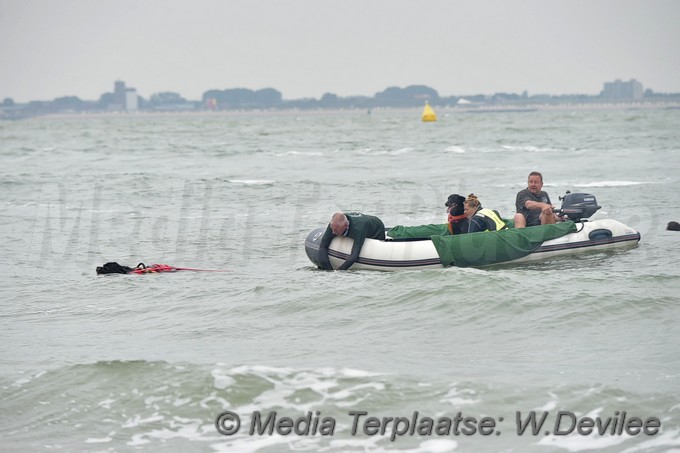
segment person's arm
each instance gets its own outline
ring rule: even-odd
[[[538,202],[532,200],[529,200],[525,201],[524,206],[529,210],[542,210],[548,208],[552,209],[552,205],[548,203]]]
[[[328,249],[331,242],[334,236],[331,229],[329,225],[324,233],[319,246],[319,257],[321,261],[321,269],[328,270],[333,270],[333,269],[328,256]]]
[[[554,223],[559,220],[559,217],[553,212],[554,208],[547,193],[541,191],[541,195],[548,201],[546,202],[538,202],[531,200],[527,200],[525,204],[528,210],[540,210],[541,224]]]
[[[548,208],[552,209],[552,205],[548,203],[537,202],[531,199],[531,194],[526,190],[518,193],[516,201],[516,212],[521,213],[525,210],[533,211],[534,210],[542,210]]]
[[[337,269],[339,270],[346,270],[350,268],[358,259],[365,239],[365,235],[361,235],[360,237],[354,238],[354,242],[351,253],[350,257]]]
[[[471,217],[469,220],[468,233],[472,233],[485,231],[487,228],[486,222],[482,219],[476,216]]]

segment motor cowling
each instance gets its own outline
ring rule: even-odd
[[[565,195],[558,198],[562,201],[562,203],[559,215],[566,217],[568,220],[577,221],[591,217],[596,212],[602,207],[598,205],[594,195],[585,193],[572,193],[568,190]]]

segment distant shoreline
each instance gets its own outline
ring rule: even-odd
[[[182,111],[159,111],[141,110],[129,112],[64,112],[45,114],[38,117],[63,118],[107,118],[120,117],[124,118],[141,117],[185,116],[190,117],[240,116],[263,115],[301,115],[306,116],[361,112],[365,114],[383,112],[416,112],[420,114],[422,107],[376,107],[371,109],[363,108],[337,109],[270,109]],[[598,110],[671,110],[680,109],[680,102],[614,102],[608,103],[541,104],[531,105],[519,104],[515,105],[475,106],[433,107],[436,113],[523,113],[543,111]]]
[[[419,116],[423,107],[376,107],[372,108],[322,109],[276,109],[220,110],[152,111],[148,110],[126,111],[97,111],[75,112],[61,112],[14,118],[4,118],[0,115],[0,119],[20,119],[43,118],[59,119],[92,118],[131,118],[166,117],[171,116],[178,117],[244,117],[256,115],[303,116],[317,116],[360,113],[364,115],[383,112],[394,112],[413,113]],[[535,112],[594,111],[667,110],[680,109],[680,102],[630,102],[536,104],[521,104],[465,106],[432,106],[438,115],[447,114],[478,113],[524,113]]]

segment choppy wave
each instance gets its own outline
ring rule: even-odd
[[[41,448],[47,445],[68,450],[77,450],[92,443],[104,448],[140,448],[153,450],[173,445],[173,449],[235,451],[264,451],[269,448],[300,450],[311,449],[334,452],[354,448],[371,451],[451,451],[457,448],[493,451],[510,446],[526,451],[541,451],[547,445],[571,451],[583,451],[595,448],[614,448],[627,451],[680,447],[680,433],[675,429],[666,430],[656,437],[604,434],[535,437],[529,434],[518,436],[514,421],[518,412],[545,411],[554,418],[559,410],[569,410],[582,417],[611,417],[624,406],[629,414],[648,417],[653,414],[668,424],[680,402],[677,396],[668,402],[670,408],[659,412],[654,395],[622,391],[614,386],[539,386],[527,394],[523,388],[501,383],[432,379],[408,375],[383,374],[348,368],[302,368],[249,365],[234,366],[138,361],[108,361],[47,370],[9,381],[0,379],[0,401],[3,407],[1,431],[5,448],[20,447]],[[497,419],[499,434],[483,439],[446,433],[423,435],[394,432],[394,426],[387,424],[385,434],[371,435],[352,431],[357,411],[365,411],[367,416],[413,419],[465,416],[491,416]],[[306,422],[300,422],[308,431],[286,435],[258,433],[252,414],[259,413],[262,421],[274,411],[276,417],[289,417],[294,420],[306,419],[318,424],[326,417],[334,420],[334,431],[327,437]],[[230,411],[241,418],[242,428],[232,436],[220,435],[214,422],[222,411]],[[70,427],[56,436],[52,426]]]
[[[37,119],[0,125],[0,180],[5,208],[0,215],[0,339],[4,348],[0,370],[0,449],[10,451],[386,451],[583,451],[600,447],[609,452],[650,452],[678,450],[680,361],[676,345],[680,342],[678,293],[680,244],[676,233],[663,230],[668,220],[678,220],[677,186],[680,164],[676,134],[679,112],[639,111],[632,123],[623,115],[590,112],[476,116],[455,115],[455,119],[423,127],[417,112],[374,111],[369,122],[353,113],[312,116],[296,121],[297,114],[190,117]],[[447,269],[388,273],[364,271],[326,273],[311,266],[302,245],[309,229],[326,224],[332,212],[348,208],[378,215],[389,225],[443,222],[443,202],[449,193],[478,193],[492,207],[507,213],[534,168],[545,174],[547,190],[556,202],[557,189],[584,190],[596,195],[606,214],[642,232],[639,247],[481,269]],[[402,436],[391,442],[388,435],[350,435],[350,410],[364,410],[377,417],[450,416],[457,413],[513,419],[515,412],[569,410],[581,416],[609,416],[618,411],[661,418],[664,430],[656,436],[518,436],[506,421],[499,436]],[[241,415],[245,431],[253,410],[299,418],[309,412],[338,419],[336,436],[220,435],[215,426],[216,415],[227,409]],[[94,267],[111,260],[132,266],[141,261],[210,269],[231,269],[228,273],[182,272],[140,276],[95,276]]]

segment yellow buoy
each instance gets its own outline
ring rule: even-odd
[[[425,122],[433,122],[437,120],[436,114],[433,110],[429,105],[430,104],[426,102],[422,115],[422,121]]]

